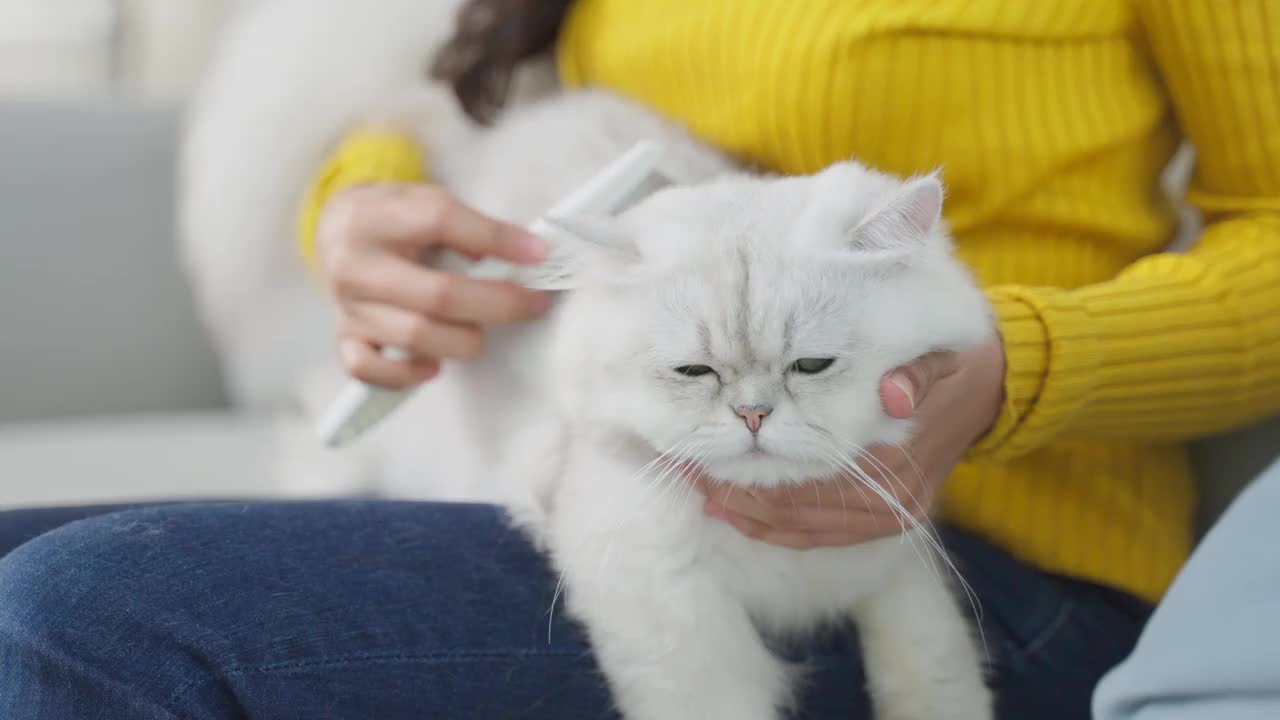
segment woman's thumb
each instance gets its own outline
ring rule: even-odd
[[[885,412],[892,417],[902,419],[909,418],[924,399],[933,384],[939,380],[955,372],[958,368],[958,359],[956,353],[947,351],[938,351],[921,357],[908,365],[896,368],[885,375],[881,380],[880,395]]]

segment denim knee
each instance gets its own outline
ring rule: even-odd
[[[199,671],[174,629],[175,611],[185,600],[171,583],[158,583],[159,574],[146,569],[164,564],[164,554],[154,541],[157,528],[124,513],[75,522],[34,539],[0,559],[0,669],[0,716],[36,720],[82,717],[177,718],[173,704]]]
[[[36,538],[18,547],[0,560],[0,658],[20,657],[40,660],[51,665],[63,665],[85,655],[86,648],[77,646],[92,641],[84,624],[100,615],[91,608],[99,598],[115,596],[115,591],[99,586],[114,579],[98,561],[105,547],[104,538],[91,523],[77,523]],[[1,685],[10,673],[6,673],[0,679]]]

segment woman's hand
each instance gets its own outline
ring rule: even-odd
[[[338,194],[326,206],[319,225],[317,240],[322,271],[336,301],[339,316],[338,351],[346,370],[356,378],[383,387],[402,388],[428,380],[438,372],[440,359],[474,359],[484,348],[483,325],[526,321],[539,315],[549,307],[547,295],[498,282],[474,279],[426,267],[419,260],[438,250],[449,249],[477,259],[490,255],[517,263],[537,263],[545,257],[546,242],[520,228],[485,217],[455,200],[446,191],[426,185],[381,184],[356,187]],[[403,359],[386,358],[378,352],[382,346],[401,348],[408,356]]]
[[[859,480],[853,474],[801,487],[743,491],[702,476],[694,480],[707,498],[704,512],[731,524],[743,534],[773,544],[799,549],[856,544],[899,533],[906,527],[926,517],[952,469],[969,447],[989,429],[1001,411],[1005,368],[1002,342],[996,340],[961,353],[934,353],[885,375],[880,385],[881,403],[889,416],[915,419],[913,436],[903,447],[869,447],[871,457],[857,463],[868,479],[876,483],[896,499],[910,516],[904,518],[883,498],[865,487],[854,489]]]

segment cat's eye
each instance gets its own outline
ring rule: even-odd
[[[802,358],[793,363],[792,368],[795,371],[804,374],[815,374],[823,372],[830,367],[834,362],[834,358]]]
[[[698,377],[707,375],[715,372],[711,367],[704,365],[687,365],[674,368],[675,372],[688,377]]]

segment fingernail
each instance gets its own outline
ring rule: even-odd
[[[914,390],[910,381],[906,377],[899,373],[895,373],[889,377],[889,381],[903,392],[907,399],[913,411],[915,409]]]
[[[536,235],[529,233],[523,233],[519,240],[520,248],[522,256],[529,261],[536,262],[543,260],[546,256],[549,250],[549,246],[546,240]]]

